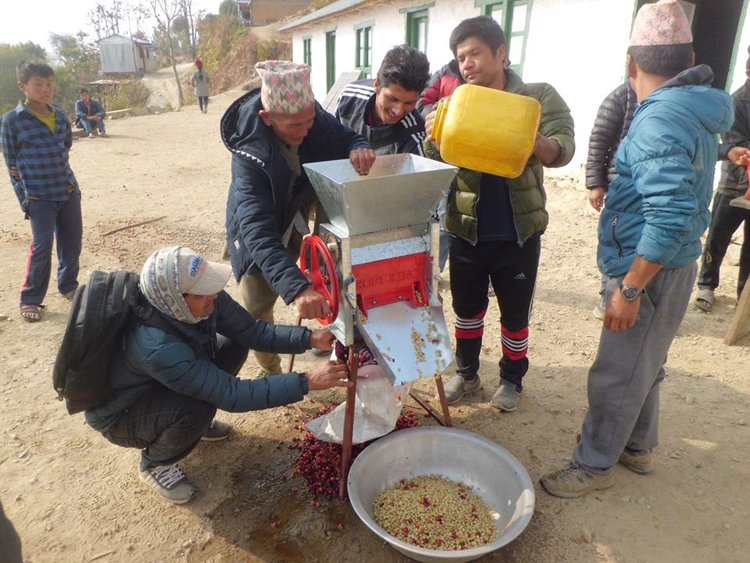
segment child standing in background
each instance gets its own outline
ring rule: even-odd
[[[58,261],[57,286],[60,293],[71,301],[78,286],[79,260],[82,244],[81,196],[78,184],[69,163],[69,152],[72,145],[72,127],[65,113],[51,103],[56,89],[53,68],[41,61],[24,61],[17,66],[18,86],[25,95],[25,101],[3,116],[0,126],[0,144],[9,173],[11,182],[23,212],[31,225],[32,241],[20,303],[20,314],[27,322],[36,322],[42,319],[43,301],[49,285],[53,241],[56,239]]]

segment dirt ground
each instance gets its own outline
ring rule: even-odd
[[[322,499],[317,508],[300,478],[290,478],[297,415],[291,407],[244,414],[220,414],[236,428],[229,442],[200,444],[182,465],[202,493],[192,502],[178,508],[163,501],[137,479],[138,451],[116,448],[84,424],[82,415],[69,416],[53,391],[50,374],[70,305],[50,287],[45,321],[29,325],[18,316],[18,297],[31,235],[6,181],[5,197],[0,198],[0,315],[0,499],[22,538],[25,560],[31,562],[189,562],[406,561],[361,524],[347,503]],[[747,562],[750,551],[750,378],[750,337],[729,348],[722,341],[733,314],[738,246],[732,245],[713,314],[689,310],[672,348],[662,395],[661,443],[656,452],[657,472],[641,477],[618,466],[613,489],[568,502],[550,497],[537,486],[536,512],[527,530],[510,545],[483,560],[502,562]],[[218,260],[221,252],[230,156],[219,139],[218,126],[223,109],[240,91],[213,98],[205,116],[193,105],[181,111],[108,122],[109,139],[77,139],[70,157],[83,191],[84,235],[81,282],[95,269],[139,269],[145,258],[157,247],[182,243]],[[568,460],[586,408],[586,375],[596,350],[600,324],[591,315],[600,281],[594,262],[596,215],[588,206],[581,182],[571,177],[547,180],[551,224],[545,236],[530,340],[531,367],[519,411],[502,415],[487,404],[497,384],[497,362],[500,344],[496,305],[490,307],[482,360],[483,393],[451,410],[457,426],[484,435],[514,453],[535,480]],[[300,405],[306,413],[342,399],[340,392],[317,392]],[[280,304],[277,320],[294,323],[295,311]],[[249,360],[240,375],[251,378],[259,368]],[[317,360],[308,353],[296,359],[301,369]],[[157,218],[155,222],[110,234],[114,229]],[[431,394],[431,380],[417,384],[423,395]],[[445,293],[447,316],[451,325],[450,294]]]

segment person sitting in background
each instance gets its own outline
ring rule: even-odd
[[[358,80],[348,85],[342,90],[335,116],[345,125],[364,136],[378,155],[409,153],[424,156],[422,145],[425,137],[423,118],[415,108],[424,87],[429,77],[429,62],[423,53],[407,45],[399,45],[388,51],[385,56],[375,79]]]
[[[106,113],[99,102],[91,98],[89,92],[85,87],[80,90],[81,98],[75,103],[76,124],[79,128],[83,128],[89,138],[94,138],[94,130],[97,130],[100,136],[106,137],[104,118]]]
[[[155,251],[145,262],[140,277],[141,291],[163,329],[149,324],[135,323],[128,329],[120,352],[113,357],[109,383],[113,395],[108,401],[85,412],[86,422],[116,446],[141,448],[140,477],[167,500],[174,503],[187,503],[198,492],[175,463],[190,453],[201,440],[216,441],[228,437],[231,426],[213,420],[217,409],[240,412],[270,408],[300,401],[309,391],[348,385],[346,365],[326,361],[307,373],[288,373],[270,378],[242,380],[236,377],[251,348],[270,352],[301,353],[313,347],[331,350],[334,339],[330,331],[288,326],[277,326],[253,318],[223,290],[233,270],[226,264],[207,261],[189,248],[174,246]]]

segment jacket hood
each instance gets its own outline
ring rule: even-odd
[[[710,87],[714,77],[711,67],[705,65],[697,65],[682,72],[663,84],[660,88],[647,97],[641,105],[645,107],[652,101],[663,101],[672,102],[697,116],[705,128],[712,133],[716,134],[729,130],[734,120],[734,115],[731,97],[725,91]]]
[[[273,130],[261,120],[258,112],[262,109],[260,98],[260,87],[243,95],[231,104],[222,117],[220,124],[220,132],[222,140],[229,151],[258,159],[263,163],[268,162],[273,142]]]

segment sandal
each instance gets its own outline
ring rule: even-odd
[[[714,300],[714,294],[713,290],[709,289],[700,289],[697,294],[695,301],[695,304],[697,308],[705,312],[711,312]]]
[[[20,314],[22,318],[26,321],[31,323],[40,321],[42,318],[42,309],[45,307],[42,305],[23,305],[23,303],[20,307]]]

